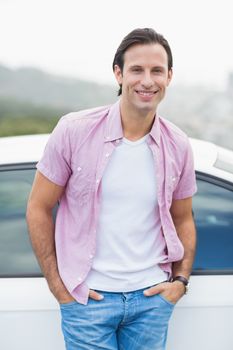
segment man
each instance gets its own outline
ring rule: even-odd
[[[117,50],[113,64],[114,73],[119,86],[120,99],[113,105],[70,114],[62,118],[52,133],[40,162],[28,204],[27,217],[32,244],[50,289],[60,304],[65,341],[67,350],[83,349],[161,350],[165,349],[168,323],[175,304],[185,294],[195,252],[195,228],[192,215],[192,197],[196,190],[192,153],[187,136],[175,126],[158,115],[157,108],[172,78],[172,54],[167,40],[152,29],[135,29],[125,37]],[[52,208],[59,202],[55,229],[52,217]]]

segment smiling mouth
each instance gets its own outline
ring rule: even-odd
[[[149,97],[155,95],[158,91],[159,90],[155,91],[147,91],[139,90],[135,90],[137,94],[139,94],[141,96]]]

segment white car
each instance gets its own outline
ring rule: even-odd
[[[198,185],[198,192],[193,199],[193,208],[198,237],[197,251],[190,283],[189,293],[180,300],[174,310],[170,323],[167,346],[167,350],[233,350],[233,344],[232,320],[233,316],[233,152],[204,141],[191,139],[195,160],[195,166]],[[42,154],[48,135],[33,135],[16,137],[0,138],[0,335],[0,350],[65,350],[60,324],[59,305],[50,292],[33,253],[26,228],[25,212],[28,195],[30,191],[35,171],[35,165]]]

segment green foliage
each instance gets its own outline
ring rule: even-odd
[[[15,118],[1,118],[0,121],[0,137],[5,136],[25,135],[29,134],[50,133],[53,129],[57,122],[59,118],[55,117],[46,119],[47,118],[25,117],[17,117]]]
[[[69,111],[61,108],[55,108],[47,106],[37,106],[30,103],[19,101],[13,98],[0,98],[0,137],[7,136],[23,135],[30,134],[47,133],[51,132],[60,117]]]
[[[0,136],[21,135],[51,132],[60,117],[66,113],[101,105],[112,103],[116,98],[116,89],[111,86],[94,83],[81,80],[55,76],[33,68],[22,68],[14,70],[8,68],[0,65]]]

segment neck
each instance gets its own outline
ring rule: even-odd
[[[155,112],[147,112],[143,113],[141,110],[139,114],[138,110],[134,110],[127,108],[126,107],[122,101],[121,102],[120,106],[121,114],[122,125],[124,137],[132,141],[135,141],[141,138],[150,132],[151,129],[154,122],[155,116]]]

